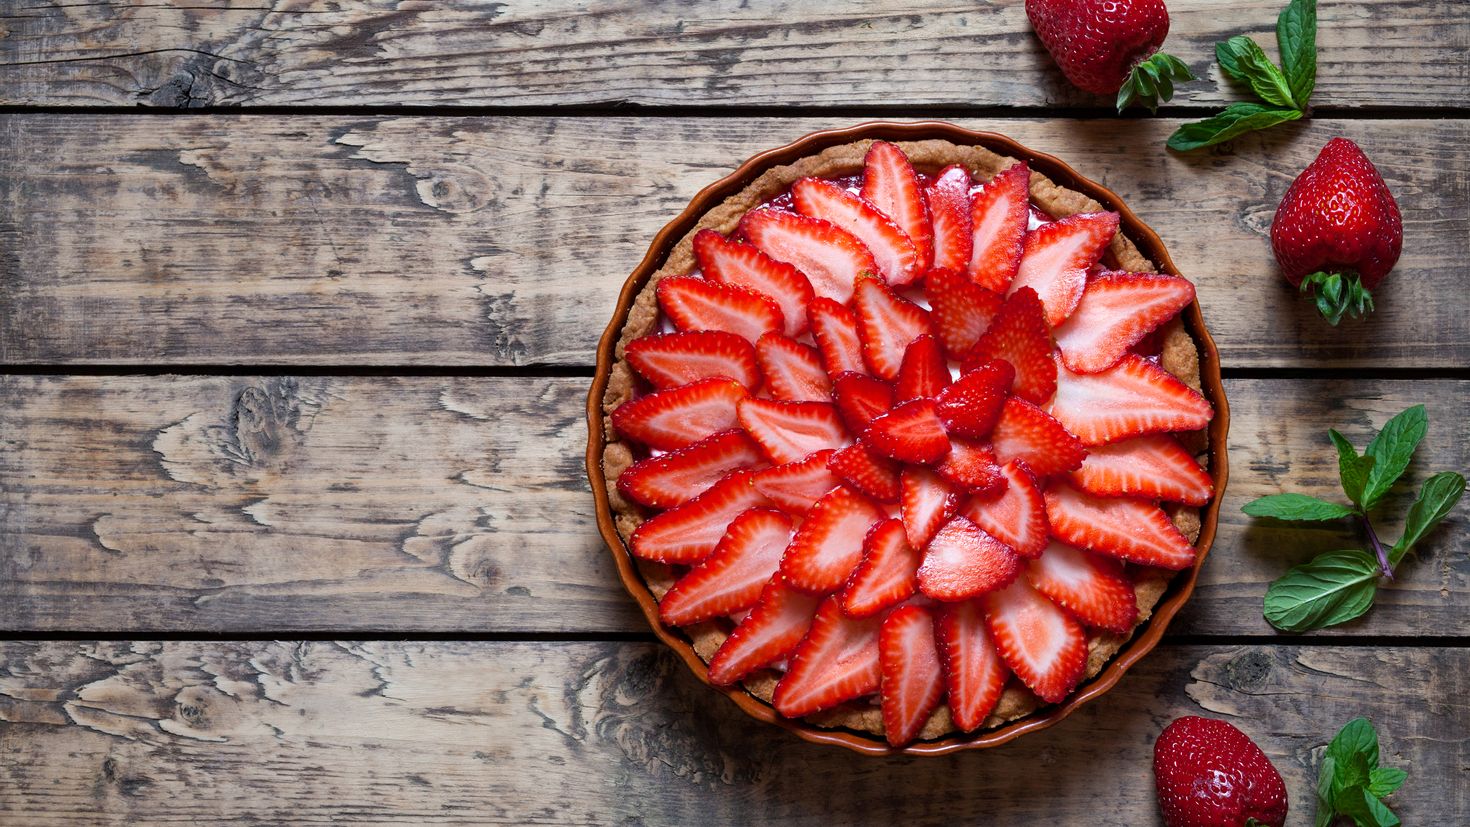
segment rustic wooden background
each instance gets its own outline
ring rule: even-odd
[[[1470,106],[1470,17],[1460,2],[1322,0],[1316,116],[1186,157],[1162,149],[1171,129],[1239,97],[1213,67],[1212,43],[1245,30],[1269,44],[1280,0],[1173,0],[1169,48],[1202,76],[1155,118],[1112,118],[1106,102],[1070,91],[1030,34],[1020,2],[582,2],[70,4],[7,0],[0,4],[0,642],[0,824],[211,823],[941,824],[945,823],[1156,825],[1149,759],[1156,732],[1178,714],[1225,716],[1252,733],[1288,779],[1295,824],[1310,824],[1316,762],[1329,736],[1351,716],[1369,715],[1383,734],[1385,761],[1411,773],[1393,805],[1410,826],[1470,823],[1470,519],[1450,518],[1362,622],[1307,636],[1276,635],[1259,615],[1264,584],[1314,553],[1355,539],[1343,526],[1296,530],[1246,521],[1240,503],[1276,490],[1337,493],[1327,426],[1359,441],[1403,406],[1426,403],[1432,431],[1411,476],[1470,467]],[[939,117],[1010,134],[1116,189],[1159,232],[1198,291],[1226,365],[1233,473],[1220,534],[1196,595],[1161,646],[1108,695],[1055,728],[998,750],[924,760],[863,758],[758,725],[701,685],[655,641],[614,578],[582,476],[583,402],[595,344],[618,289],[654,234],[695,192],[752,154],[810,131],[875,118]],[[1405,213],[1405,253],[1371,320],[1328,330],[1276,277],[1265,234],[1283,189],[1330,136],[1351,136],[1376,160]]]

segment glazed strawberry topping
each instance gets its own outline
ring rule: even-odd
[[[972,220],[973,234],[972,255],[967,268],[970,279],[982,287],[1002,293],[1007,291],[1020,265],[1030,206],[1028,197],[1029,167],[1022,161],[997,174],[974,198],[972,204]]]
[[[840,595],[843,611],[852,617],[866,617],[896,605],[913,596],[917,589],[917,570],[921,561],[921,553],[908,542],[903,522],[891,518],[872,527],[864,541],[862,560],[854,570]]]
[[[1201,506],[1213,496],[1213,480],[1172,432],[1196,431],[1211,421],[1211,405],[1150,358],[1195,290],[1179,276],[1107,271],[1100,262],[1117,231],[1118,215],[1098,212],[1033,222],[1029,170],[1023,162],[979,182],[962,166],[917,173],[897,145],[874,142],[859,179],[800,179],[789,192],[746,214],[730,236],[706,228],[692,238],[697,272],[662,279],[656,290],[661,327],[622,346],[636,383],[632,398],[610,412],[612,427],[636,452],[617,480],[617,493],[648,512],[629,540],[633,555],[674,567],[676,581],[660,602],[661,619],[672,626],[739,621],[709,661],[710,680],[727,686],[764,669],[779,672],[772,705],[784,716],[804,716],[876,695],[889,742],[897,747],[921,735],[942,702],[958,728],[984,727],[1009,681],[1050,703],[1066,698],[1084,674],[1089,635],[1128,632],[1138,621],[1133,568],[1187,568],[1196,552],[1159,502]]]

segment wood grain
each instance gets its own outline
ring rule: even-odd
[[[0,121],[0,362],[33,364],[588,365],[619,288],[655,234],[700,190],[755,152],[851,120],[684,118],[406,118],[8,115]],[[1226,365],[1237,367],[1353,366],[1451,368],[1470,367],[1470,292],[1464,291],[1462,263],[1470,257],[1469,183],[1459,172],[1470,165],[1470,120],[1319,120],[1249,135],[1214,154],[1175,156],[1160,146],[1176,120],[964,120],[966,126],[996,129],[1071,162],[1081,173],[1112,186],[1164,239],[1182,272],[1194,279]],[[1405,214],[1405,252],[1368,321],[1330,329],[1278,276],[1266,236],[1281,193],[1330,136],[1354,137],[1376,159]]]
[[[291,631],[559,633],[645,632],[648,628],[620,587],[598,535],[581,466],[585,434],[581,408],[586,380],[517,378],[10,376],[0,386],[0,629],[42,631],[287,633]],[[1222,528],[1197,590],[1174,631],[1202,635],[1270,634],[1259,607],[1267,582],[1316,553],[1361,541],[1350,526],[1291,527],[1250,521],[1238,509],[1249,499],[1286,490],[1338,498],[1335,459],[1324,433],[1332,425],[1360,445],[1392,414],[1420,400],[1428,405],[1431,431],[1410,476],[1417,481],[1438,470],[1470,468],[1470,383],[1450,381],[1314,381],[1231,380],[1226,387],[1235,414],[1230,448],[1233,477],[1222,511]],[[1465,517],[1455,515],[1430,537],[1366,620],[1325,633],[1462,637],[1470,600],[1470,562],[1461,551],[1470,540]],[[1401,515],[1409,492],[1400,492],[1383,509]],[[1380,524],[1388,538],[1398,536],[1393,519]]]
[[[318,0],[214,8],[171,4],[54,4],[16,0],[0,20],[0,103],[182,107],[252,105],[558,105],[577,104],[726,105],[1079,106],[1111,108],[1111,101],[1078,92],[1066,83],[1030,30],[1021,0],[972,3],[860,0],[833,5],[797,2],[603,2],[342,4]],[[1356,0],[1321,4],[1316,105],[1353,108],[1380,105],[1463,106],[1470,22],[1453,3]],[[1215,66],[1214,44],[1238,33],[1251,33],[1274,56],[1277,0],[1235,2],[1224,15],[1217,0],[1173,0],[1167,50],[1183,59],[1202,80],[1181,86],[1176,102],[1203,108],[1242,98]],[[1412,82],[1403,82],[1405,66],[1413,66]]]
[[[1310,823],[1316,764],[1331,735],[1351,717],[1369,716],[1381,734],[1383,764],[1407,769],[1411,780],[1390,801],[1406,824],[1462,824],[1470,813],[1470,789],[1461,782],[1470,754],[1470,653],[1463,649],[1162,646],[1116,687],[1057,726],[999,749],[926,759],[878,759],[805,743],[748,717],[704,686],[663,648],[645,643],[362,643],[248,642],[0,643],[0,821],[32,825],[194,821],[257,824],[390,823],[423,824],[942,824],[988,822],[1003,814],[1005,824],[1156,824],[1157,812],[1149,768],[1156,734],[1177,715],[1202,714],[1231,720],[1256,739],[1287,781],[1293,824]]]

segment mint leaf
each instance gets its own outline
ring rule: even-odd
[[[1395,768],[1375,768],[1370,771],[1368,791],[1378,798],[1383,798],[1395,792],[1405,781],[1407,777],[1405,771]]]
[[[1401,823],[1398,817],[1364,787],[1355,787],[1343,791],[1333,802],[1339,812],[1350,817],[1358,827],[1397,827]]]
[[[1316,0],[1292,0],[1277,18],[1277,41],[1283,71],[1293,98],[1299,107],[1305,109],[1315,86],[1316,68]]]
[[[1216,45],[1216,56],[1224,73],[1231,78],[1248,83],[1257,96],[1268,103],[1283,107],[1301,109],[1301,105],[1294,99],[1286,77],[1270,60],[1258,44],[1248,36],[1238,35]]]
[[[1355,515],[1354,510],[1345,506],[1298,493],[1284,493],[1260,498],[1244,505],[1241,510],[1248,515],[1259,517],[1270,517],[1283,520],[1308,521],[1325,521],[1339,519]]]
[[[1364,451],[1364,455],[1374,457],[1375,465],[1371,470],[1364,490],[1362,506],[1365,510],[1371,509],[1403,474],[1409,463],[1415,450],[1427,432],[1427,414],[1423,405],[1415,405],[1393,417],[1373,439]]]
[[[1376,731],[1369,720],[1360,716],[1344,725],[1329,744],[1325,754],[1337,762],[1339,777],[1354,755],[1365,755],[1367,769],[1377,767],[1379,758],[1379,746]],[[1367,772],[1365,768],[1361,782],[1367,783]]]
[[[1337,814],[1333,804],[1333,796],[1332,789],[1336,776],[1336,763],[1334,758],[1329,755],[1324,757],[1319,770],[1319,776],[1316,789],[1318,801],[1318,806],[1314,823],[1315,827],[1329,827]]]
[[[1273,626],[1284,631],[1299,632],[1338,624],[1362,616],[1372,605],[1379,572],[1377,562],[1369,555],[1359,550],[1342,550],[1322,554],[1307,564],[1293,568],[1270,585],[1264,599],[1264,616]]]
[[[1340,481],[1345,492],[1350,500],[1361,507],[1363,491],[1371,469],[1376,461],[1371,457],[1360,457],[1353,445],[1334,429],[1329,429],[1329,435],[1338,452]]]
[[[1466,487],[1466,479],[1456,472],[1441,472],[1429,478],[1422,486],[1415,501],[1410,507],[1406,516],[1403,536],[1393,547],[1390,554],[1390,562],[1396,565],[1415,544],[1450,512],[1462,497]]]
[[[1254,103],[1233,103],[1218,115],[1205,120],[1181,125],[1168,139],[1167,146],[1177,151],[1187,151],[1221,143],[1246,132],[1266,128],[1280,123],[1300,119],[1303,113],[1297,109],[1265,106]]]

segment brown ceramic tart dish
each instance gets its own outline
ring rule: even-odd
[[[1190,593],[1214,535],[1226,473],[1227,410],[1216,353],[1189,283],[1176,272],[1159,238],[1112,193],[1061,163],[1003,137],[939,123],[878,123],[814,134],[757,156],[700,194],[657,237],[623,290],[601,344],[589,402],[588,470],[602,530],[623,580],[659,635],[701,677],[752,715],[811,740],[873,753],[933,754],[998,744],[1052,724],[1112,687],[1155,644]]]

